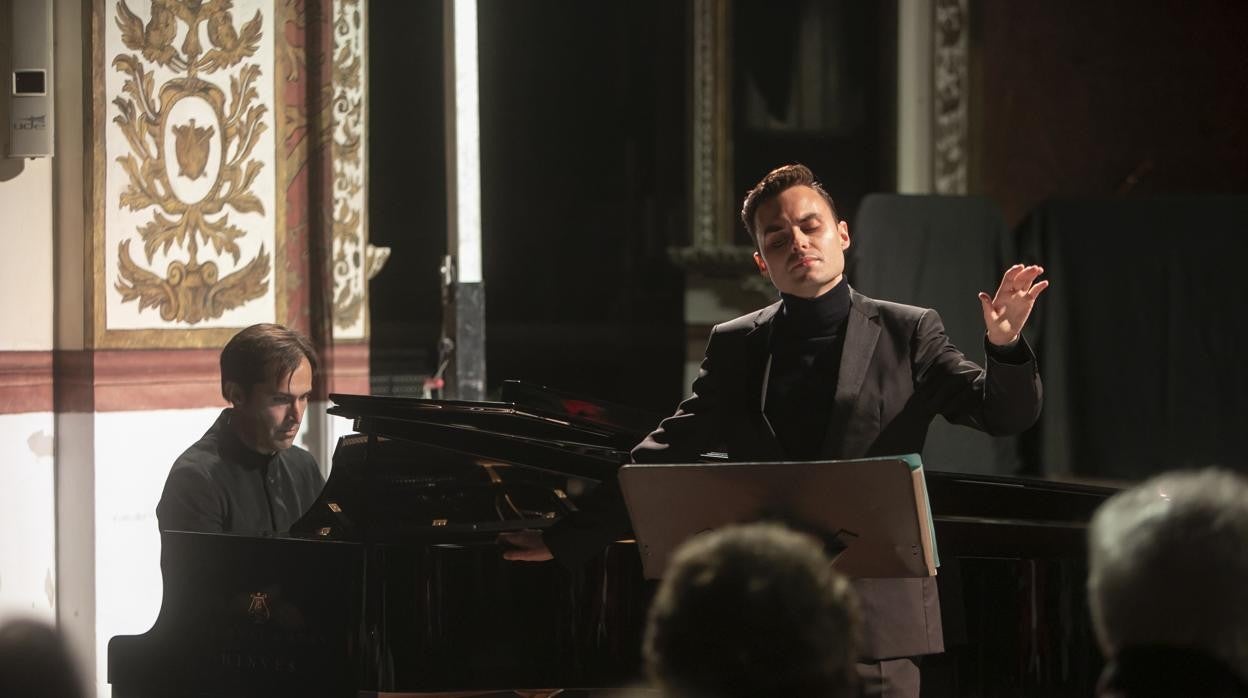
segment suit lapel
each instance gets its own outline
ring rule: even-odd
[[[746,365],[748,378],[746,388],[746,414],[757,429],[759,440],[758,458],[763,459],[781,459],[783,454],[773,429],[764,412],[771,362],[770,341],[774,318],[782,303],[778,302],[760,310],[755,320],[755,326],[746,336]]]
[[[859,400],[861,389],[875,351],[880,332],[877,307],[872,300],[851,289],[851,308],[846,327],[846,333],[838,375],[834,412],[824,441],[823,452],[828,458],[851,458],[863,455],[870,444],[869,439],[873,437],[869,410],[875,407]]]

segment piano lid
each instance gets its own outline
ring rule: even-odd
[[[575,508],[574,498],[591,490],[597,482],[503,459],[487,458],[419,441],[357,434],[341,438],[335,451],[330,477],[315,503],[292,527],[291,536],[333,540],[416,541],[437,538],[444,542],[488,542],[497,531],[546,527]]]
[[[619,467],[628,460],[628,452],[590,443],[530,436],[512,431],[495,431],[464,424],[446,424],[430,421],[364,415],[356,418],[356,430],[361,433],[437,446],[483,459],[505,461],[533,469],[597,480],[612,479]]]
[[[503,389],[504,402],[477,402],[336,394],[329,396],[337,404],[328,411],[332,414],[356,419],[367,417],[458,426],[521,437],[598,446],[626,452],[638,443],[661,419],[657,416],[605,402],[533,385],[507,381]]]
[[[505,380],[502,385],[500,393],[503,401],[548,414],[560,416],[575,423],[608,429],[631,440],[629,450],[655,428],[664,416],[647,411],[557,389],[514,380]]]
[[[606,416],[609,404],[599,414],[584,405],[598,404],[596,400],[557,406],[546,397],[547,407],[501,402],[473,402],[334,394],[331,414],[353,418],[358,434],[340,439],[328,482],[313,508],[292,529],[293,535],[344,540],[405,540],[459,533],[473,534],[546,526],[575,508],[577,499],[603,481],[612,479],[629,457],[628,450],[640,437]],[[528,386],[524,396],[535,401],[543,394],[543,390]]]

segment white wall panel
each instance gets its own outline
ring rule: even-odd
[[[0,350],[50,350],[53,346],[53,256],[52,159],[16,160],[0,158]]]
[[[54,415],[46,413],[0,415],[0,503],[0,624],[12,617],[33,617],[54,623],[56,573],[54,477],[53,457]]]

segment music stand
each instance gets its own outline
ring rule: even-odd
[[[629,464],[620,469],[619,480],[630,515],[647,579],[661,579],[672,551],[689,537],[728,524],[772,519],[815,535],[830,543],[836,569],[851,577],[933,577],[939,564],[922,468],[917,455],[845,461],[675,464]]]

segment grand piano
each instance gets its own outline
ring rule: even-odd
[[[658,422],[657,415],[523,383],[506,382],[497,403],[333,395],[331,413],[353,419],[357,433],[339,441],[328,482],[314,506],[281,538],[165,531],[162,535],[163,602],[153,628],[142,635],[111,638],[107,675],[116,698],[260,696],[541,695],[595,695],[641,681],[640,641],[654,584],[643,579],[635,543],[616,540],[591,562],[571,566],[505,562],[495,541],[502,531],[549,527],[609,487],[631,448]],[[1113,491],[1089,486],[1010,478],[928,472],[927,483],[942,565],[939,576],[947,652],[923,659],[924,696],[1090,696],[1100,666],[1084,604],[1084,530],[1092,512]]]

